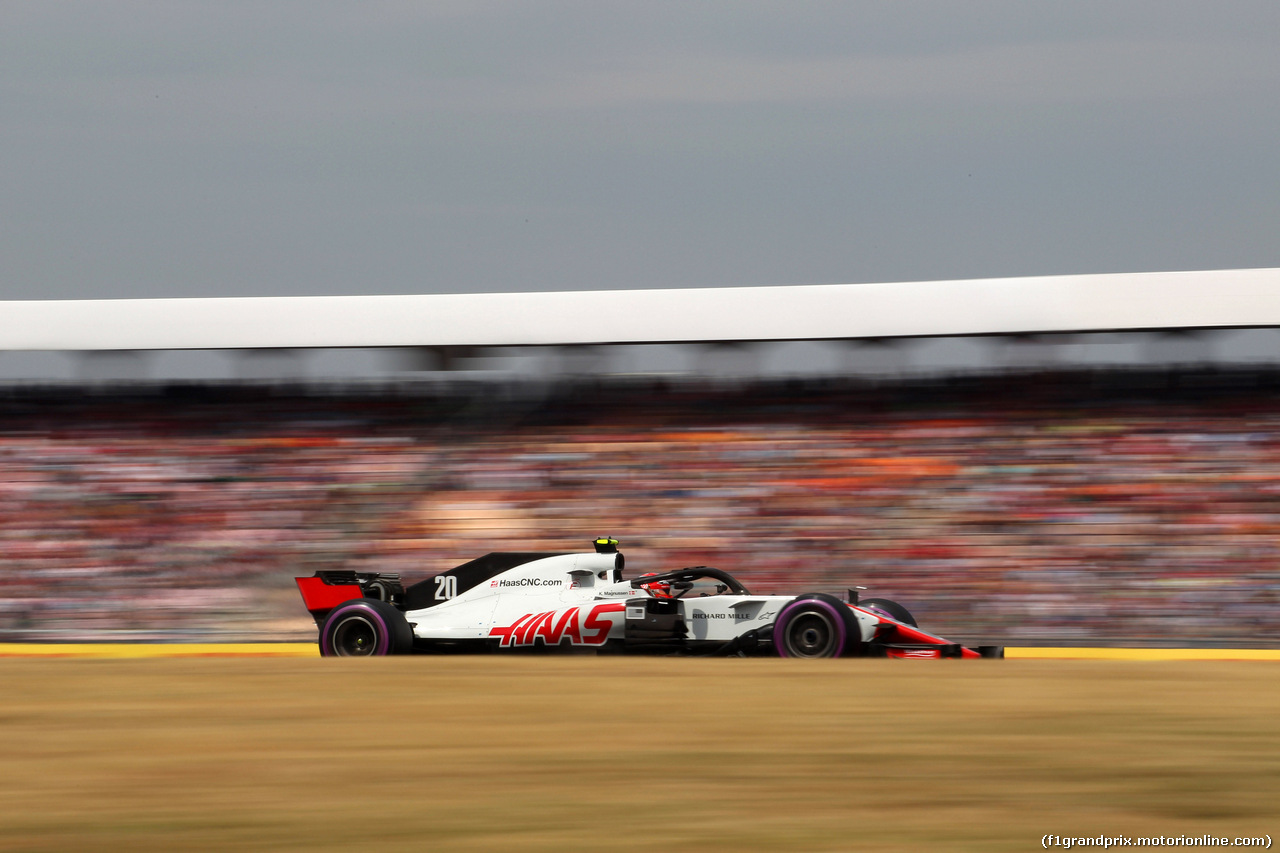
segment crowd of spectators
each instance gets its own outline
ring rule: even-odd
[[[956,640],[1010,644],[1270,645],[1280,634],[1280,373],[1176,373],[984,375],[941,382],[793,381],[726,385],[622,381],[517,387],[417,383],[333,388],[242,385],[14,388],[0,392],[0,640],[310,640],[316,633],[292,582],[319,569],[398,572],[410,582],[491,551],[584,551],[597,534],[619,537],[633,573],[708,564],[730,571],[759,592],[830,591],[859,585],[908,605],[924,626]]]

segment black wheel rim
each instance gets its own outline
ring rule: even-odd
[[[351,616],[341,622],[333,631],[333,648],[338,656],[369,656],[375,654],[378,638],[376,628],[363,617]]]
[[[810,611],[797,615],[787,627],[786,638],[791,656],[817,658],[834,656],[836,652],[837,633],[829,618],[824,614]]]

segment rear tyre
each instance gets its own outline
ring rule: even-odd
[[[325,618],[320,631],[320,651],[322,656],[379,656],[408,653],[413,647],[413,633],[402,612],[386,602],[374,599],[355,599],[339,605]]]
[[[857,602],[860,608],[877,613],[913,627],[918,627],[916,620],[910,612],[903,605],[888,599],[870,598]]]
[[[855,655],[861,648],[861,634],[855,618],[847,605],[835,597],[823,594],[812,594],[797,598],[783,608],[774,624],[773,643],[779,656],[794,658],[831,658]]]

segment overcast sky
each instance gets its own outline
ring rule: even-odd
[[[360,2],[263,0],[192,2],[5,0],[0,10],[0,298],[349,294],[834,283],[1073,273],[1280,266],[1280,3],[1270,0],[757,2],[753,0],[606,2]]]

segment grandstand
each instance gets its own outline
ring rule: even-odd
[[[0,411],[0,449],[7,477],[0,486],[0,530],[7,554],[0,586],[0,635],[12,640],[197,639],[305,639],[314,630],[296,602],[291,577],[328,567],[424,574],[491,550],[559,550],[602,532],[621,536],[636,570],[711,563],[733,571],[759,589],[867,587],[906,602],[948,637],[1016,643],[1255,644],[1280,640],[1276,595],[1280,534],[1280,374],[1269,371],[1032,373],[930,382],[788,381],[725,385],[691,381],[570,383],[533,398],[504,389],[452,391],[430,384],[372,387],[157,385],[68,394],[64,388],[9,390]]]
[[[296,598],[291,577],[329,567],[398,572],[411,579],[490,551],[574,549],[596,534],[618,535],[636,572],[707,563],[732,571],[760,591],[864,585],[909,604],[932,629],[964,641],[1023,644],[1274,645],[1279,639],[1280,370],[1266,358],[1206,362],[1180,357],[1160,362],[1021,361],[956,369],[766,375],[749,369],[727,383],[705,373],[626,371],[551,376],[536,384],[503,372],[476,383],[466,373],[434,371],[327,381],[13,381],[0,389],[0,535],[7,555],[0,577],[0,640],[208,640],[308,639],[315,631]],[[1185,335],[1170,330],[1108,334]]]

